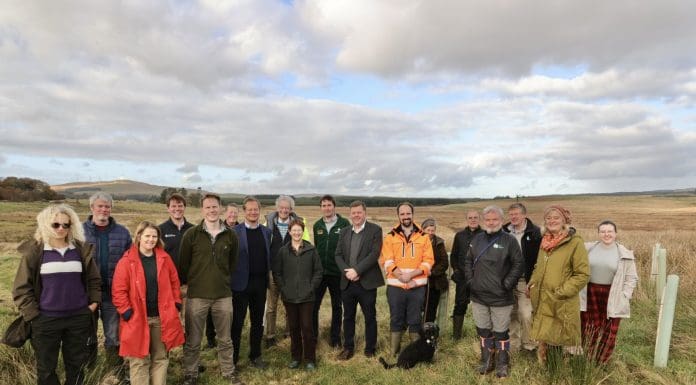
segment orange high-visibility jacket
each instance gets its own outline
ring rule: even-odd
[[[417,287],[426,285],[430,271],[434,263],[434,257],[430,237],[423,233],[421,229],[414,225],[413,231],[407,241],[402,231],[400,226],[393,228],[387,235],[384,240],[379,263],[386,275],[388,285],[394,286],[406,289],[407,285],[399,280],[393,275],[393,271],[398,268],[403,272],[409,272],[420,268],[424,272],[412,279],[417,283]]]

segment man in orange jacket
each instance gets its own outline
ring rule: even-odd
[[[402,202],[397,207],[397,212],[399,219],[399,225],[391,230],[387,235],[383,243],[380,260],[380,264],[384,270],[387,278],[387,294],[390,312],[391,349],[394,356],[399,354],[402,335],[407,326],[412,340],[417,339],[421,323],[421,312],[423,307],[428,279],[434,260],[430,237],[414,224],[413,219],[414,208],[410,202]]]

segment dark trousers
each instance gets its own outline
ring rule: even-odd
[[[434,322],[436,318],[437,309],[439,304],[441,291],[435,288],[431,285],[429,286],[426,301],[425,318],[425,322]]]
[[[340,344],[341,321],[342,315],[342,309],[340,285],[340,276],[336,276],[324,275],[320,285],[316,291],[316,296],[314,304],[313,315],[312,320],[315,339],[319,339],[319,310],[326,291],[328,289],[330,295],[332,312],[330,334],[330,341],[332,346],[336,346]]]
[[[82,385],[84,378],[83,367],[87,364],[89,353],[88,345],[92,336],[91,330],[92,326],[91,314],[86,313],[67,317],[50,317],[42,315],[32,321],[32,329],[31,344],[35,352],[37,371],[37,385],[61,385],[56,373],[59,350],[61,350],[66,374],[65,384],[75,385]]]
[[[304,356],[306,362],[315,362],[316,341],[313,334],[312,315],[314,306],[314,302],[294,303],[284,302],[287,316],[287,321],[291,339],[291,351],[292,359],[296,361],[301,361]]]
[[[263,333],[263,321],[267,287],[268,286],[267,275],[261,276],[250,276],[247,287],[244,291],[238,292],[233,292],[232,340],[234,349],[233,361],[236,365],[239,356],[242,331],[248,308],[250,315],[249,352],[249,359],[252,360],[261,356],[261,345]]]
[[[455,301],[454,305],[453,316],[464,316],[466,313],[468,305],[470,301],[470,292],[467,286],[463,283],[456,283],[455,296]]]
[[[387,286],[387,298],[390,310],[390,332],[397,332],[403,331],[407,325],[410,332],[419,332],[421,327],[421,312],[423,305],[425,294],[425,287],[423,286],[407,290],[393,286]]]
[[[365,319],[365,353],[374,353],[376,348],[377,336],[376,303],[377,289],[365,290],[360,283],[350,282],[345,290],[342,291],[342,298],[344,313],[343,325],[344,333],[344,349],[354,351],[355,320],[357,309],[359,303]]]
[[[208,314],[206,320],[206,327],[205,332],[208,344],[210,345],[214,345],[215,343],[216,332],[212,316],[212,311],[210,310],[209,309]]]

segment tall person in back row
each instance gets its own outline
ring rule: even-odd
[[[464,259],[469,248],[471,242],[475,235],[484,231],[479,225],[480,217],[478,210],[467,210],[466,217],[467,226],[462,230],[455,234],[452,249],[450,255],[450,265],[453,271],[451,279],[455,282],[455,297],[453,313],[452,317],[453,321],[453,338],[456,340],[461,338],[463,329],[463,323],[470,300],[470,296],[469,289],[464,281],[464,273],[462,269]]]
[[[350,221],[336,213],[336,201],[331,195],[324,195],[320,200],[320,208],[322,216],[315,222],[313,229],[315,246],[320,257],[323,271],[322,281],[317,289],[313,312],[313,329],[315,338],[319,339],[319,311],[327,288],[330,294],[331,308],[330,338],[329,343],[331,347],[339,347],[342,341],[340,336],[342,317],[341,293],[340,288],[341,272],[335,260],[335,252],[338,242],[341,229],[350,226]]]
[[[530,338],[529,334],[531,329],[532,319],[532,307],[530,299],[525,295],[527,283],[531,277],[537,258],[541,241],[541,231],[527,216],[526,207],[521,203],[517,202],[510,205],[508,209],[508,215],[509,223],[503,225],[503,230],[513,235],[520,245],[525,264],[524,274],[520,278],[514,291],[516,303],[513,307],[511,318],[510,329],[511,350],[516,351],[520,349],[530,352],[536,349],[536,342]]]

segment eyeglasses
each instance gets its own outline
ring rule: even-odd
[[[60,227],[61,227],[64,229],[68,229],[71,227],[71,223],[52,223],[51,226],[52,228],[57,229]]]

